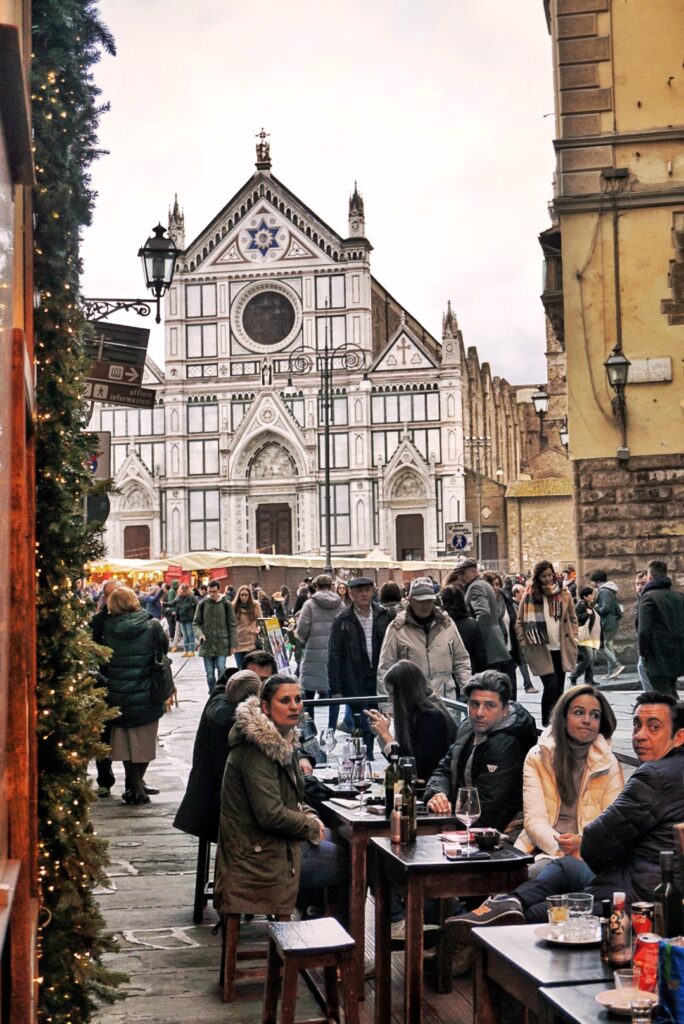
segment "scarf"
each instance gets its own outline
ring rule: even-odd
[[[527,643],[533,645],[548,644],[549,640],[543,601],[540,605],[535,602],[531,585],[528,585],[520,604],[520,613]],[[561,588],[555,585],[552,594],[546,595],[548,602],[550,616],[555,620],[560,620],[562,612]]]

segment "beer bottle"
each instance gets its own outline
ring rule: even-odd
[[[661,881],[653,890],[655,932],[663,938],[671,938],[679,935],[681,931],[681,918],[682,896],[674,880],[674,859],[675,855],[673,851],[660,851]]]
[[[401,777],[399,766],[399,755],[396,747],[392,747],[389,756],[389,763],[385,773],[385,811],[388,816],[393,812],[395,794],[400,790]]]

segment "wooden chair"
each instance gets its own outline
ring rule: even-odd
[[[298,973],[313,968],[323,969],[325,988],[325,1017],[305,1024],[328,1024],[332,1020],[340,1022],[338,972],[341,983],[346,1024],[359,1024],[358,1005],[354,959],[355,942],[335,918],[322,918],[308,921],[276,922],[268,924],[269,937],[268,968],[264,998],[262,1024],[276,1024],[280,975],[282,966],[283,982],[280,1024],[297,1024],[295,1019]]]

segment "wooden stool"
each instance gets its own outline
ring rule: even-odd
[[[213,881],[209,880],[211,860],[211,842],[206,839],[200,838],[198,848],[193,909],[193,923],[198,924],[202,923],[204,910],[213,892]]]
[[[346,1024],[359,1024],[358,1003],[354,957],[355,942],[334,918],[323,918],[308,921],[278,922],[268,924],[270,936],[268,967],[263,1009],[262,1024],[276,1024],[280,970],[282,964],[283,982],[281,1024],[295,1024],[298,972],[312,968],[323,968],[325,984],[325,1017],[305,1024],[328,1024],[329,1020],[339,1021],[338,970],[341,982]]]
[[[252,947],[245,949],[239,949],[239,933],[241,914],[226,914],[221,917],[222,937],[222,956],[220,976],[220,982],[223,1002],[230,1002],[234,1000],[236,995],[236,981],[247,978],[258,979],[264,978],[266,973],[264,966],[254,966],[246,968],[238,968],[238,960],[247,960],[264,959],[267,955],[266,947]]]

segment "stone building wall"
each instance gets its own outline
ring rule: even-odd
[[[508,543],[509,567],[512,572],[529,572],[538,561],[545,559],[551,561],[557,570],[576,564],[575,529],[571,494],[536,495],[530,486],[531,494],[507,495]],[[544,485],[546,481],[529,481],[530,485]],[[539,486],[534,490],[543,489]]]
[[[623,658],[629,662],[636,659],[633,625],[634,577],[637,570],[645,568],[650,559],[659,558],[667,563],[675,587],[684,588],[684,521],[681,516],[684,499],[684,453],[679,455],[634,457],[624,464],[614,459],[581,460],[575,463],[575,497],[577,510],[579,559],[577,567],[579,580],[585,581],[594,569],[603,568],[619,587],[619,598],[625,609],[617,644]]]

